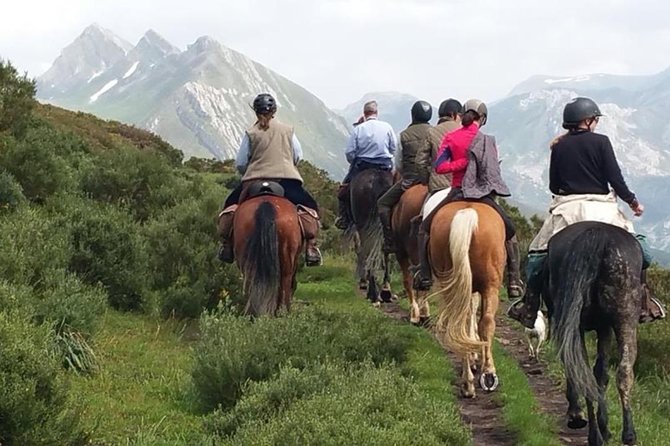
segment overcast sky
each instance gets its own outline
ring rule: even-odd
[[[258,61],[310,90],[332,107],[342,107],[368,92],[390,90],[409,93],[436,103],[450,95],[458,98],[479,97],[488,101],[503,97],[518,83],[534,74],[570,75],[591,73],[652,74],[670,66],[670,2],[663,0],[540,1],[536,0],[313,0],[73,0],[65,1],[3,0],[0,9],[0,58],[8,59],[34,77],[46,70],[64,47],[77,37],[85,27],[95,22],[135,44],[147,29],[153,29],[182,49],[201,35],[208,35]]]

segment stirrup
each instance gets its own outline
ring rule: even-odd
[[[421,269],[418,269],[413,276],[413,289],[419,291],[428,291],[432,288],[433,282],[432,277],[428,278],[422,275]]]
[[[658,310],[657,314],[655,314],[650,311],[646,314],[640,315],[639,324],[651,322],[658,320],[662,320],[666,318],[666,310],[664,304],[659,300],[655,297],[648,297],[649,301],[656,306]]]
[[[317,255],[310,258],[309,253],[310,252],[306,251],[305,256],[305,262],[306,266],[310,267],[317,266],[321,266],[323,263],[323,261],[321,253],[318,247],[312,247],[311,249],[315,250],[317,254]]]
[[[508,297],[518,299],[516,298],[520,299],[524,296],[526,288],[524,283],[520,280],[516,283],[508,285],[507,291]]]

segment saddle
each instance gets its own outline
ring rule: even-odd
[[[263,195],[270,195],[280,197],[284,197],[285,193],[284,188],[277,182],[270,180],[261,180],[259,181],[252,181],[244,185],[239,200],[240,205],[244,201],[248,199]]]

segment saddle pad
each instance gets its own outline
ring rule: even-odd
[[[422,209],[422,213],[424,220],[429,216],[437,209],[441,206],[443,202],[447,197],[451,189],[450,187],[445,189],[438,191],[434,193],[428,198],[424,204]]]

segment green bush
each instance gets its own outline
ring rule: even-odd
[[[49,201],[47,206],[53,215],[54,220],[67,229],[70,235],[72,252],[67,266],[70,271],[75,273],[85,282],[92,285],[101,285],[107,293],[109,302],[115,308],[125,310],[150,310],[150,302],[148,289],[146,247],[140,232],[140,227],[128,213],[112,205],[97,203],[90,200],[64,195]]]
[[[53,194],[78,189],[79,175],[66,159],[58,153],[70,154],[71,149],[69,145],[77,142],[68,137],[57,132],[47,126],[30,127],[25,138],[17,141],[8,141],[5,148],[0,155],[0,165],[15,177],[16,181],[21,184],[24,194],[29,200],[40,203]]]
[[[17,136],[23,135],[29,123],[33,107],[35,103],[33,98],[36,92],[35,83],[32,79],[28,79],[25,73],[22,77],[9,61],[4,61],[0,59],[0,133],[8,131]]]
[[[60,365],[57,358],[51,354],[52,334],[48,326],[37,326],[18,313],[0,311],[0,442],[4,445],[82,445],[87,443],[86,435],[79,426],[79,411],[75,403],[68,398],[68,386],[60,370]]]
[[[26,203],[26,199],[21,186],[10,173],[4,171],[0,171],[0,212],[7,211],[11,211]]]
[[[260,318],[253,322],[248,319],[227,314],[207,315],[202,318],[201,326],[202,338],[195,350],[195,362],[192,375],[197,395],[204,408],[213,409],[220,405],[225,408],[233,406],[239,397],[242,385],[248,381],[264,381],[276,374],[282,364],[289,364],[300,369],[311,363],[332,358],[354,363],[368,359],[377,364],[393,361],[402,363],[411,340],[398,334],[383,316],[375,313],[358,313],[323,309],[317,306],[302,310],[298,310],[279,318]]]
[[[459,431],[452,429],[451,420],[442,409],[419,393],[413,383],[392,366],[376,367],[369,362],[357,367],[349,367],[335,363],[315,364],[302,369],[283,367],[275,379],[259,383],[250,382],[245,386],[244,395],[230,412],[218,411],[208,417],[207,428],[224,438],[223,444],[247,445],[357,444],[374,445],[400,444],[405,445],[468,445],[468,438]]]
[[[124,147],[116,150],[99,153],[95,163],[88,166],[83,175],[82,183],[84,191],[96,200],[124,206],[130,210],[136,219],[144,221],[183,200],[197,196],[201,180],[183,170],[177,170],[171,166],[169,161],[156,153],[141,151],[131,147]]]
[[[34,286],[40,283],[49,272],[67,267],[72,254],[68,232],[66,228],[59,224],[40,208],[22,207],[15,212],[0,219],[0,277],[13,283]]]
[[[235,265],[223,265],[215,257],[217,242],[215,231],[215,219],[222,194],[220,188],[214,188],[211,192],[199,199],[186,200],[160,214],[156,219],[147,222],[144,229],[149,255],[150,272],[153,277],[153,287],[160,292],[162,313],[166,315],[173,314],[183,317],[198,317],[204,309],[215,307],[222,295],[241,295],[241,283],[239,271]]]

